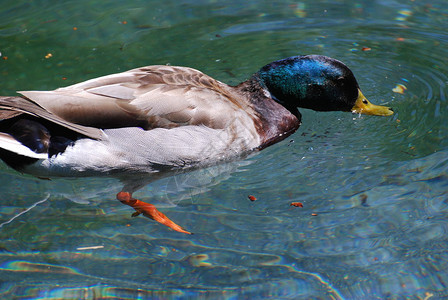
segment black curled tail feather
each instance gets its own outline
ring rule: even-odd
[[[51,135],[47,128],[40,123],[36,121],[23,118],[16,121],[8,128],[8,134],[9,134],[22,144],[30,149],[34,152],[39,153],[48,153],[50,146],[50,141]]]
[[[101,136],[95,133],[96,128],[92,128],[81,126],[66,121],[53,114],[52,114],[30,100],[18,97],[0,97],[0,159],[13,168],[20,171],[25,167],[43,158],[53,156],[65,151],[68,146],[73,144],[75,140],[86,136],[94,138],[98,138]]]

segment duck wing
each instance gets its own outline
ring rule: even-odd
[[[57,124],[91,138],[96,139],[104,139],[104,134],[102,130],[97,128],[85,126],[78,124],[70,122],[62,118],[57,115],[53,114],[37,104],[27,99],[19,97],[0,97],[0,120],[4,120],[12,118],[18,116],[22,114],[26,114],[34,116],[43,118]]]
[[[69,122],[85,126],[104,129],[108,128],[139,127],[147,130],[155,128],[170,128],[187,125],[204,125],[208,127],[218,129],[225,128],[232,115],[239,115],[241,107],[246,110],[248,106],[235,96],[232,88],[194,69],[183,67],[161,66],[149,66],[93,79],[77,84],[51,91],[22,91],[21,94],[49,112]]]

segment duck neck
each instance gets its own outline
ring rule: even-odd
[[[278,142],[286,138],[296,131],[301,124],[301,115],[297,108],[287,108],[271,95],[258,76],[255,74],[248,80],[242,83],[236,87],[251,104],[255,111],[254,122],[258,132],[262,140],[261,143],[260,148],[264,148],[270,145]]]

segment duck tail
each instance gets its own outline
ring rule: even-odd
[[[14,169],[20,171],[24,167],[33,163],[39,160],[48,158],[48,153],[39,153],[35,152],[26,146],[24,145],[11,135],[7,133],[0,132],[0,159],[4,161],[8,165]]]
[[[21,170],[25,166],[38,160],[48,158],[48,154],[49,134],[45,127],[37,122],[21,117],[21,115],[26,116],[26,110],[17,105],[26,99],[18,97],[0,97],[0,159],[13,168],[17,170]]]
[[[27,98],[19,97],[8,97],[0,96],[0,122],[4,120],[10,119],[23,114],[43,119],[63,127],[87,137],[94,139],[105,139],[105,135],[101,129],[85,126],[67,121],[57,115],[50,112],[33,101]]]

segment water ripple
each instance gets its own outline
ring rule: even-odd
[[[171,218],[196,234],[185,237],[145,218],[130,218],[130,211],[114,199],[121,186],[118,180],[103,178],[40,180],[19,175],[0,165],[1,194],[0,225],[0,271],[3,281],[0,296],[42,299],[112,297],[119,298],[200,298],[204,299],[267,298],[295,299],[300,298],[364,299],[369,298],[442,298],[447,296],[448,274],[447,240],[448,186],[447,58],[446,7],[444,1],[432,1],[431,5],[415,1],[304,1],[288,5],[255,1],[226,1],[189,1],[173,2],[117,1],[113,5],[86,1],[53,5],[5,3],[0,24],[2,91],[12,94],[15,90],[54,88],[91,77],[148,64],[181,64],[197,68],[226,82],[239,83],[267,62],[293,55],[312,53],[334,56],[346,62],[354,72],[365,95],[373,102],[391,105],[397,113],[389,119],[338,113],[319,113],[303,110],[303,126],[286,140],[239,162],[163,179],[141,189],[135,196],[154,203]],[[22,212],[49,195],[48,200]],[[54,52],[52,60],[43,58],[50,51]],[[303,207],[290,206],[291,202],[301,202]],[[247,195],[254,195],[258,200],[250,201]]]

